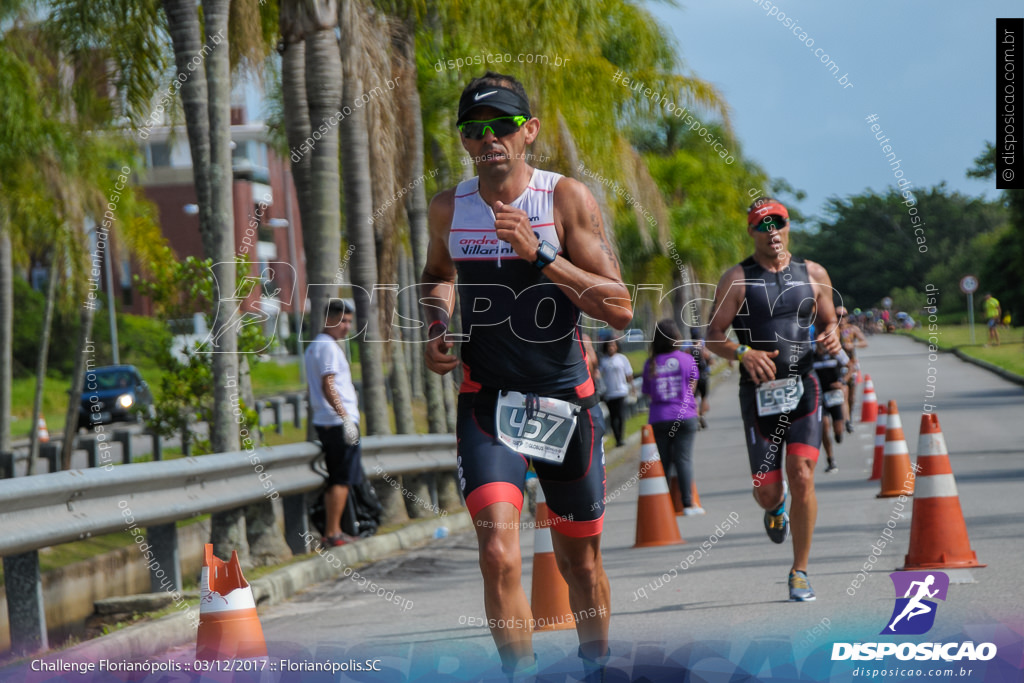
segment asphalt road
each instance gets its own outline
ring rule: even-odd
[[[876,335],[861,353],[862,367],[872,376],[880,401],[898,401],[911,455],[916,455],[919,423],[930,375],[936,392],[930,403],[942,422],[972,547],[987,568],[951,571],[948,597],[938,605],[934,627],[925,636],[879,636],[894,608],[894,587],[887,574],[901,566],[908,549],[911,503],[900,513],[897,499],[877,499],[878,482],[867,482],[874,439],[874,425],[862,425],[837,448],[838,473],[824,475],[824,454],[816,472],[819,514],[808,574],[819,598],[811,603],[788,603],[787,576],[791,561],[791,546],[771,544],[762,527],[762,512],[752,500],[734,376],[719,384],[712,398],[708,429],[697,436],[695,474],[706,516],[676,518],[686,545],[633,549],[638,487],[627,483],[638,467],[639,447],[634,445],[608,473],[609,498],[602,546],[612,590],[611,651],[607,680],[680,680],[733,680],[860,680],[868,669],[936,667],[941,681],[1021,680],[1024,605],[1019,576],[1023,564],[1024,390],[945,353],[929,360],[926,347],[904,338]],[[497,674],[496,653],[487,629],[475,625],[485,616],[473,534],[462,532],[423,548],[358,569],[358,575],[310,587],[304,594],[260,614],[272,661],[287,659],[299,663],[377,660],[381,672],[339,673],[326,680],[422,680],[475,680]],[[830,661],[833,642],[995,642],[999,653],[991,662]],[[571,630],[535,634],[534,643],[544,680],[576,680],[576,634]],[[886,544],[861,586],[853,584],[891,518],[896,520],[895,540]],[[534,538],[532,529],[521,534],[525,589],[530,592]],[[411,608],[367,592],[363,576]],[[737,523],[718,533],[710,552],[698,552],[730,518]],[[319,680],[293,670],[279,680]],[[917,680],[896,675],[879,680]]]

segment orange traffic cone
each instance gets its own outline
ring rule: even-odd
[[[669,489],[674,511],[677,516],[680,516],[684,514],[684,509],[678,477],[674,475],[668,479],[669,485]]]
[[[872,471],[868,481],[873,481],[880,480],[882,475],[882,469],[887,422],[886,415],[887,411],[885,406],[879,405],[876,426],[874,451],[872,467]]]
[[[545,631],[569,629],[575,628],[575,622],[569,600],[569,588],[557,566],[554,554],[550,528],[551,524],[550,515],[542,487],[538,485],[536,502],[533,570],[531,596],[531,603],[535,631]]]
[[[882,498],[903,495],[912,495],[914,490],[914,471],[910,461],[909,453],[902,428],[902,424],[895,401],[889,401],[887,413],[887,426],[883,456],[881,486],[881,490],[877,497]]]
[[[50,441],[50,437],[46,423],[45,418],[40,415],[37,426],[37,439],[39,443],[46,443]]]
[[[206,544],[200,587],[201,591],[200,620],[197,636],[196,660],[218,660],[266,657],[268,653],[260,622],[257,613],[251,588],[243,577],[236,552],[232,551],[231,561],[225,562],[214,556],[212,544]]]
[[[878,405],[873,383],[869,375],[865,375],[864,388],[862,402],[862,410],[860,422],[875,422],[877,418]]]
[[[681,494],[681,490],[678,477],[674,475],[669,478],[669,488],[674,510],[676,516],[684,516],[685,510]],[[691,482],[691,490],[692,504],[695,509],[702,509],[696,482]]]
[[[695,508],[703,509],[699,496],[698,490],[695,481],[692,484],[692,503]]]
[[[685,543],[680,535],[676,521],[668,486],[653,434],[651,425],[643,425],[641,460],[639,472],[639,490],[635,547],[656,546]]]
[[[924,413],[922,417],[918,448],[918,463],[917,481],[912,516],[909,551],[905,558],[904,570],[982,567],[971,547],[944,438],[936,414]]]

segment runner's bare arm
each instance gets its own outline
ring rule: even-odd
[[[743,269],[737,265],[726,271],[721,278],[716,289],[711,318],[706,332],[705,345],[706,349],[717,355],[730,361],[735,359],[735,351],[738,345],[728,340],[728,331],[735,316],[738,312],[745,292],[745,287],[736,283],[743,278]]]
[[[435,196],[429,205],[428,224],[429,233],[426,260],[420,283],[420,301],[428,327],[441,322],[446,330],[454,308],[456,269],[448,249],[448,240],[454,208],[454,189],[449,189]],[[425,361],[429,370],[442,375],[453,369],[458,363],[457,357],[449,354],[453,344],[445,341],[443,333],[435,331],[425,349]]]
[[[707,331],[706,346],[714,353],[730,361],[737,358],[736,351],[740,345],[729,340],[727,336],[728,330],[740,309],[745,295],[745,287],[742,283],[744,276],[742,265],[735,265],[722,276],[716,290],[712,318]],[[754,381],[758,383],[775,379],[775,364],[771,359],[778,355],[778,350],[768,352],[752,348],[744,356],[741,362]]]
[[[599,208],[586,186],[572,178],[562,178],[554,189],[554,219],[565,249],[543,272],[548,279],[559,285],[574,304],[588,316],[607,323],[615,329],[626,329],[633,318],[630,292],[622,282],[619,263],[607,239]],[[495,209],[496,220],[495,227],[499,238],[509,242],[520,257],[531,262],[535,260],[539,242],[532,230],[526,213],[503,204]]]
[[[853,331],[853,336],[855,339],[855,348],[864,348],[868,346],[867,340],[864,334],[859,327],[853,326],[851,328]]]
[[[822,330],[817,334],[816,341],[823,344],[830,354],[838,355],[842,349],[838,331],[838,320],[833,303],[833,290],[830,279],[825,268],[815,262],[806,260],[807,271],[815,291],[815,300],[817,307],[815,326],[816,330]]]

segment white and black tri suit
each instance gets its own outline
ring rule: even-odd
[[[782,478],[781,444],[786,443],[786,454],[817,460],[821,443],[821,389],[813,370],[814,351],[811,345],[810,329],[813,322],[815,296],[805,261],[792,257],[788,266],[778,272],[767,271],[750,256],[741,263],[744,273],[745,297],[732,325],[741,345],[769,352],[778,350],[779,354],[774,358],[776,380],[790,378],[803,385],[803,394],[797,406],[789,412],[759,417],[757,406],[757,386],[741,363],[739,395],[751,470],[757,485],[779,482]]]
[[[511,502],[521,509],[528,459],[496,440],[494,426],[497,392],[509,390],[570,401],[580,407],[576,432],[562,464],[533,461],[551,512],[553,526],[565,535],[584,537],[600,533],[604,507],[605,478],[602,439],[604,427],[579,330],[580,312],[559,285],[554,284],[528,260],[520,259],[509,243],[497,239],[493,209],[479,196],[478,177],[457,185],[448,248],[458,272],[457,284],[463,333],[468,335],[460,350],[464,373],[459,399],[457,429],[460,485],[472,515],[497,501]],[[570,257],[559,240],[554,221],[554,189],[562,175],[535,169],[528,187],[511,205],[526,212],[537,238],[553,244],[561,256]]]

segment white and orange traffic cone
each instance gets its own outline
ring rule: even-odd
[[[669,490],[676,516],[683,516],[686,514],[683,500],[682,501],[681,490],[678,477],[674,475],[669,478]],[[698,514],[703,514],[703,508],[702,508],[696,483],[692,481],[691,486],[691,497],[693,509],[698,511]]]
[[[532,574],[531,605],[535,631],[549,631],[575,628],[575,622],[569,600],[569,591],[567,583],[558,568],[554,554],[551,533],[551,517],[542,488],[539,484],[536,491],[536,502],[533,569]]]
[[[639,490],[635,548],[685,543],[679,533],[668,485],[650,424],[643,426],[641,460],[639,471]]]
[[[44,416],[40,416],[37,425],[37,441],[40,443],[46,443],[50,441],[50,437]]]
[[[881,490],[877,497],[882,498],[904,495],[912,495],[914,490],[914,473],[904,435],[896,401],[889,401],[887,413],[887,424],[882,467]]]
[[[867,481],[875,481],[881,479],[887,426],[887,410],[885,406],[879,404],[877,418],[873,459],[871,475]]]
[[[909,549],[903,570],[919,570],[980,567],[987,566],[978,562],[975,552],[971,548],[945,441],[936,414],[924,413],[922,417],[918,448],[918,470],[911,525]]]
[[[201,579],[200,621],[197,634],[196,659],[209,661],[266,657],[268,653],[262,629],[256,609],[251,587],[242,575],[236,551],[232,551],[231,559],[227,563],[213,555],[213,544],[206,544]]]
[[[874,390],[874,386],[869,374],[865,375],[861,417],[859,422],[875,422],[877,418],[878,404],[876,395]]]
[[[684,513],[684,507],[679,482],[679,478],[674,474],[668,478],[669,489],[674,511],[677,516],[682,516]]]

